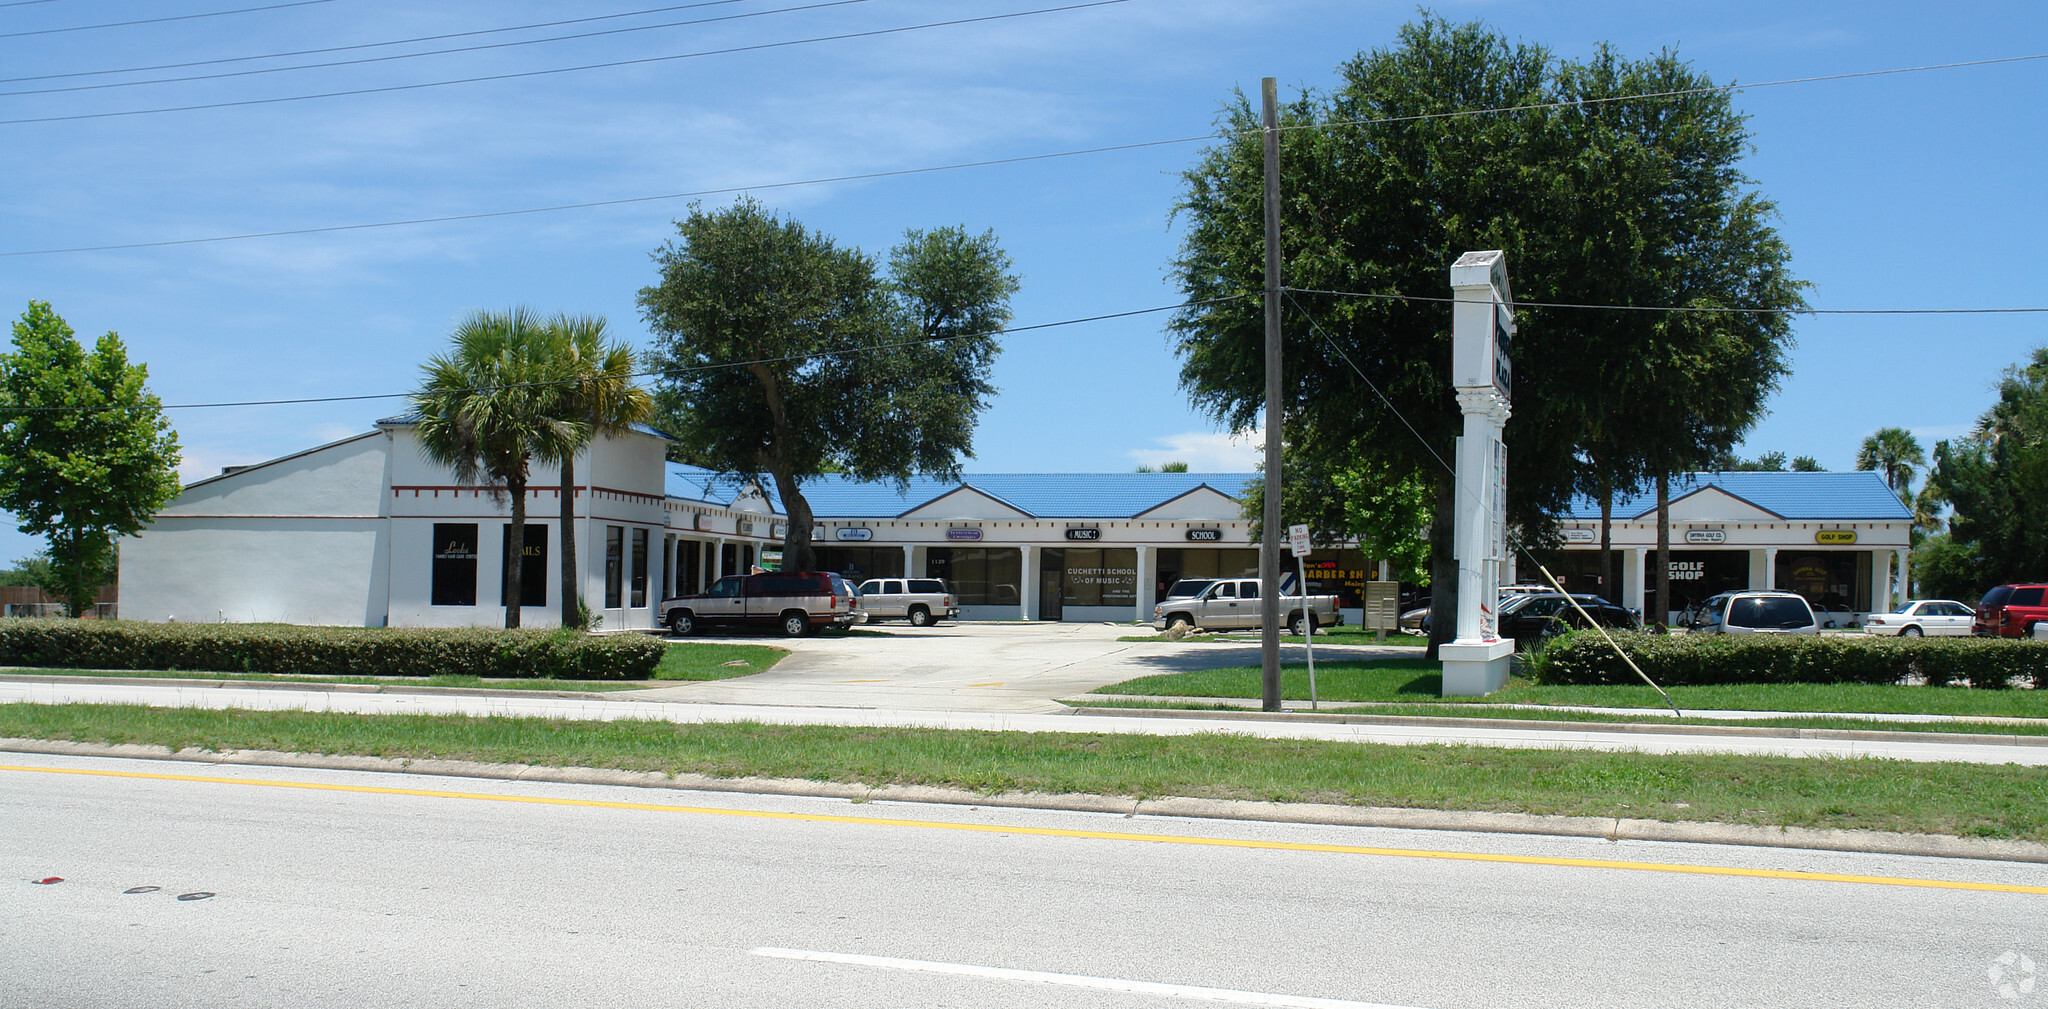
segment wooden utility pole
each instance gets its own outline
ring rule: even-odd
[[[1280,230],[1279,149],[1276,78],[1262,80],[1264,170],[1265,288],[1265,447],[1263,529],[1260,557],[1260,609],[1262,632],[1262,710],[1282,711],[1281,674],[1279,651],[1279,558],[1282,524],[1281,504],[1282,386],[1281,301],[1282,266]]]

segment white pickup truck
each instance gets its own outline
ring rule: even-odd
[[[1179,579],[1155,608],[1154,628],[1164,631],[1179,624],[1214,630],[1257,628],[1261,626],[1260,580],[1256,578],[1196,579]],[[1289,576],[1281,583],[1280,616],[1290,635],[1301,635],[1305,629],[1343,624],[1337,596],[1289,594],[1297,580]]]

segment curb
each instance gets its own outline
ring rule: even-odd
[[[416,774],[500,780],[613,785],[664,789],[1081,812],[1330,825],[1729,845],[2038,863],[2048,863],[2048,844],[1862,830],[1838,830],[1638,819],[1169,797],[1153,799],[1082,794],[1019,793],[994,795],[927,786],[868,786],[801,779],[727,778],[604,769],[239,750],[219,752],[190,748],[174,752],[163,746],[0,738],[0,752]]]
[[[1603,732],[1633,734],[1720,736],[1755,738],[1826,739],[1883,742],[1913,742],[2024,746],[2048,746],[2048,736],[1994,734],[1718,725],[1575,721],[1540,719],[1468,718],[1421,715],[1417,716],[1213,709],[1087,707],[1074,704],[1074,699],[1062,699],[1078,715],[1197,719],[1231,718],[1288,722],[1396,725],[1450,728],[1487,728],[1566,732]]]

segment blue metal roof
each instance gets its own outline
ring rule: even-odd
[[[1910,520],[1913,514],[1875,471],[1837,472],[1735,471],[1678,474],[1672,478],[1669,493],[1673,502],[1712,487],[1788,520]],[[1616,519],[1654,517],[1656,501],[1653,487],[1635,495],[1616,499],[1611,512]],[[1599,519],[1599,503],[1588,497],[1575,498],[1563,517],[1576,520]]]
[[[1130,518],[1205,486],[1237,499],[1258,474],[1144,473],[1103,474],[963,474],[957,481],[915,476],[904,489],[889,481],[858,481],[839,475],[824,475],[805,482],[802,490],[815,515],[821,518],[891,518],[913,510],[966,486],[1038,518]],[[692,467],[670,464],[666,490],[671,497],[729,504],[738,494],[740,487],[729,479]],[[781,510],[779,499],[771,486],[764,488],[777,511]]]

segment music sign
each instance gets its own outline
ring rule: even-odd
[[[1096,542],[1101,539],[1101,530],[1096,527],[1078,527],[1065,529],[1065,538],[1070,541]]]

